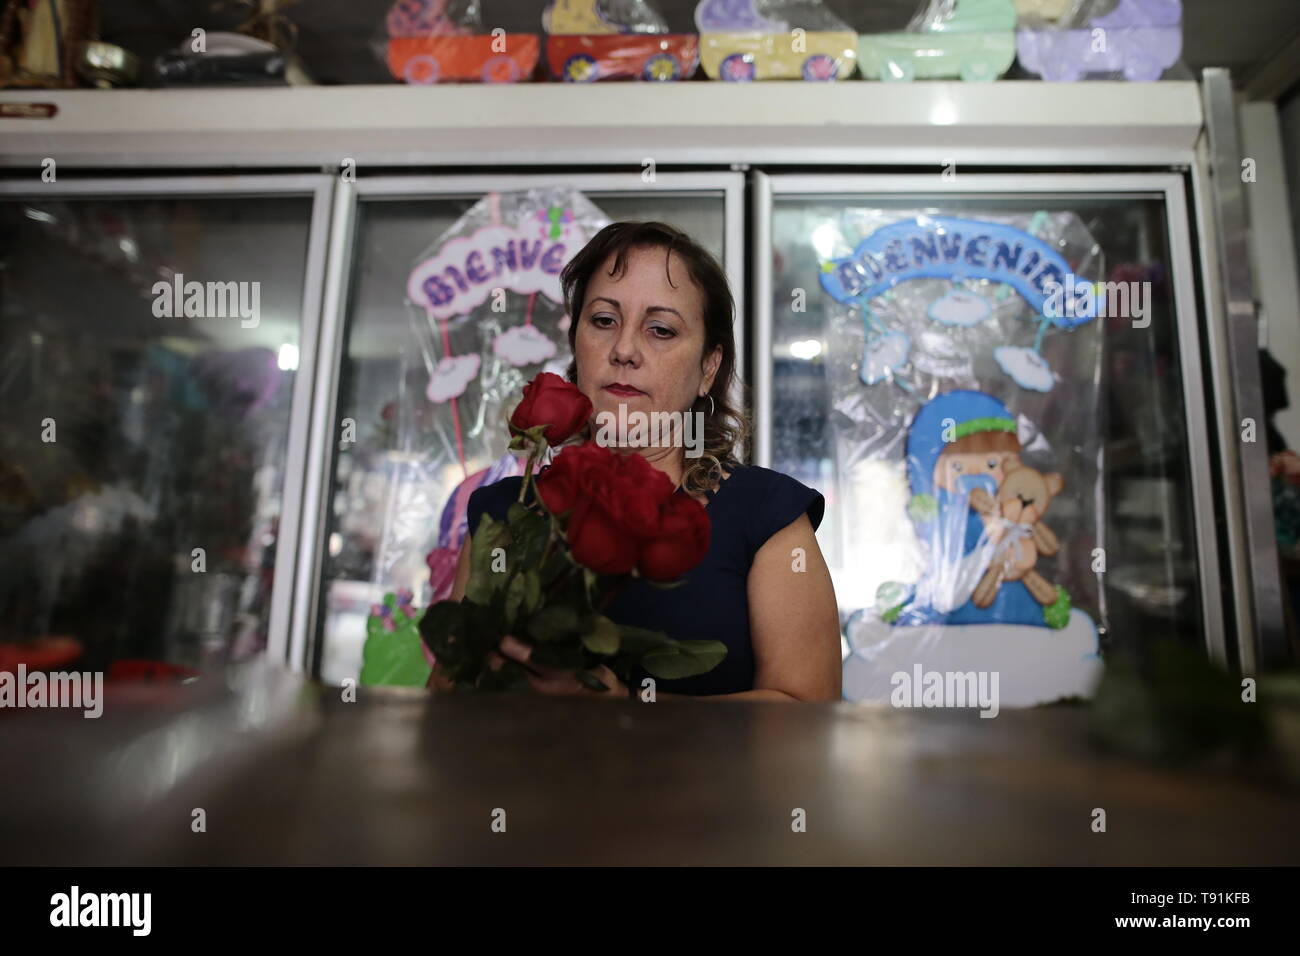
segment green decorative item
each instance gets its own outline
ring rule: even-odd
[[[1072,604],[1067,591],[1063,586],[1057,585],[1057,598],[1052,604],[1044,607],[1044,619],[1049,626],[1054,629],[1062,629],[1066,627],[1069,621]]]
[[[927,493],[922,493],[911,497],[908,506],[908,515],[914,522],[923,523],[934,519],[938,512],[938,505],[934,495]]]
[[[360,683],[364,685],[410,686],[425,687],[431,672],[431,666],[422,647],[419,625],[424,612],[411,607],[411,592],[403,591],[397,594],[386,593],[382,605],[374,605],[367,621],[367,637],[363,651],[363,664],[360,675]]]

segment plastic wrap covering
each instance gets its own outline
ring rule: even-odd
[[[769,79],[828,81],[848,78],[853,72],[857,55],[857,34],[818,0],[702,0],[696,8],[695,17],[700,34],[701,64],[708,78],[729,81],[747,81]]]
[[[499,29],[484,33],[480,0],[395,0],[384,21],[384,34],[379,44],[382,56],[395,79],[414,84],[457,82],[507,83],[529,80],[536,68],[540,49],[539,39],[536,35],[508,33]]]
[[[404,389],[396,413],[396,450],[388,456],[387,490],[372,582],[385,590],[412,590],[412,601],[421,607],[451,594],[460,548],[467,531],[467,501],[473,489],[522,472],[522,462],[508,452],[507,417],[519,400],[523,385],[541,371],[564,373],[571,359],[558,274],[566,263],[609,219],[581,193],[565,187],[490,194],[477,203],[419,257],[409,276],[407,293],[413,332],[409,361],[423,366],[424,389]]]
[[[1016,0],[1021,15],[1016,37],[1017,54],[1022,68],[1049,81],[1074,81],[1083,79],[1155,81],[1168,74],[1172,78],[1191,78],[1191,73],[1180,61],[1182,49],[1182,0],[1070,0],[1066,3],[1043,0]]]
[[[960,218],[917,211],[846,209],[837,228],[822,228],[814,237],[822,290],[834,299],[826,364],[835,455],[841,480],[832,510],[846,543],[836,587],[842,606],[857,607],[846,624],[845,698],[889,701],[897,673],[970,671],[999,674],[1001,703],[1013,707],[1089,692],[1100,667],[1098,623],[1105,625],[1099,575],[1104,569],[1102,460],[1100,286],[1104,267],[1100,250],[1075,213],[999,214]]]
[[[862,35],[858,41],[859,65],[864,78],[888,81],[909,81],[915,79],[960,79],[966,81],[992,81],[1006,73],[1015,58],[1015,33],[1017,12],[1012,0],[929,0],[921,6],[904,32]]]
[[[639,79],[662,82],[689,78],[695,71],[699,58],[698,38],[692,34],[670,34],[664,19],[643,0],[552,0],[543,13],[543,28],[547,34],[546,48],[547,60],[552,76],[568,82],[586,82],[617,79]]]

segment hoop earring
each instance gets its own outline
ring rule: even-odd
[[[715,406],[713,396],[711,394],[707,395],[710,405],[709,417],[713,417],[715,409]]]

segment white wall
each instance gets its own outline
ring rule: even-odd
[[[1243,104],[1239,111],[1243,155],[1256,161],[1256,182],[1245,185],[1249,211],[1256,300],[1260,303],[1266,324],[1264,333],[1269,351],[1287,369],[1287,387],[1290,406],[1274,419],[1289,448],[1300,449],[1300,262],[1295,224],[1300,223],[1300,97],[1293,97],[1282,114],[1272,102]]]

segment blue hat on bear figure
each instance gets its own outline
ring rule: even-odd
[[[933,482],[935,466],[948,441],[944,440],[945,430],[950,427],[954,429],[977,420],[1002,420],[1011,426],[1005,429],[1014,434],[1014,419],[1006,407],[998,400],[987,394],[971,390],[954,390],[936,396],[917,413],[909,430],[906,450],[909,482],[912,494],[935,493]],[[987,487],[991,493],[996,493],[996,487]]]

